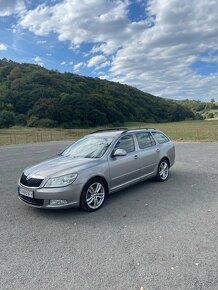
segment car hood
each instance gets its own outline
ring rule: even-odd
[[[93,166],[97,163],[99,163],[99,159],[84,158],[68,156],[59,156],[42,162],[28,168],[24,170],[24,174],[27,176],[31,177],[31,176],[39,178],[44,178],[50,176],[59,176],[70,173],[76,173],[86,168],[88,168]]]

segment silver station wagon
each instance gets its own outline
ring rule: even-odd
[[[103,204],[108,194],[115,192],[135,183],[137,183],[149,178],[154,177],[159,181],[166,181],[169,175],[169,168],[175,163],[175,148],[173,142],[165,135],[161,131],[154,129],[130,129],[121,128],[117,129],[112,129],[96,131],[78,140],[68,147],[62,153],[55,157],[25,169],[18,183],[18,194],[20,199],[27,204],[34,207],[56,209],[54,208],[80,207],[84,210],[89,211],[94,211],[100,208]]]

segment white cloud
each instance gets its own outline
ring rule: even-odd
[[[76,71],[80,71],[78,70],[86,65],[82,62],[75,64],[73,68],[75,72]]]
[[[113,41],[109,41],[106,43],[104,43],[100,45],[96,45],[92,48],[91,53],[96,53],[101,52],[105,54],[105,55],[109,55],[114,53],[118,50],[119,46],[119,45],[115,42]],[[120,45],[121,48],[123,46],[121,45]]]
[[[128,8],[130,1],[124,0],[109,1],[97,0],[65,0],[52,6],[40,5],[36,9],[27,12],[20,22],[22,27],[28,29],[37,35],[46,35],[52,32],[56,33],[61,41],[70,41],[72,49],[79,49],[80,44],[85,42],[94,43],[91,53],[100,55],[93,56],[88,62],[87,66],[98,69],[102,64],[111,65],[109,72],[102,77],[136,86],[145,91],[165,97],[184,98],[200,98],[209,96],[218,98],[217,91],[217,80],[218,74],[202,75],[191,69],[191,65],[199,60],[215,63],[218,54],[204,56],[209,52],[217,51],[218,35],[217,17],[218,13],[217,0],[206,1],[202,0],[176,0],[172,1],[154,0],[148,0],[145,8],[146,19],[136,22],[128,21]],[[74,65],[75,71],[84,66],[83,62]],[[110,64],[108,58],[113,58]]]
[[[112,64],[111,63],[110,61],[106,61],[102,63],[101,64],[96,66],[96,70],[102,69],[103,68],[108,67]]]
[[[103,55],[99,55],[92,57],[88,62],[87,67],[92,67],[97,66],[101,64],[106,61],[106,57]]]
[[[61,65],[66,65],[66,63],[67,62],[63,61],[62,60]]]
[[[42,58],[38,56],[37,56],[33,58],[34,62],[39,65],[41,66],[45,66],[44,65]]]
[[[36,62],[42,61],[41,57],[37,56],[36,57],[32,59]]]
[[[37,40],[37,44],[44,44],[48,42],[45,40]]]
[[[50,9],[53,7],[50,8],[48,5],[48,7],[43,4],[44,5],[39,5],[35,10],[31,10],[26,13],[22,20],[20,24],[25,28],[27,28],[31,31],[35,33],[37,35],[46,35],[53,30],[53,24],[56,24],[50,21],[50,18],[52,14],[52,10],[50,13]]]
[[[208,56],[199,58],[199,60],[207,63],[212,63],[217,64],[218,62],[218,55],[210,55]]]
[[[10,15],[19,13],[24,12],[25,8],[24,1],[22,0],[0,0],[0,16],[8,16]]]
[[[7,46],[5,44],[1,43],[0,44],[0,51],[6,51],[7,50]]]
[[[100,71],[96,74],[100,75],[98,76],[105,75],[105,72],[104,71]]]
[[[134,85],[143,90],[158,95],[166,97],[186,98],[187,97],[199,99],[206,96],[214,96],[218,97],[216,90],[216,85],[218,74],[206,76],[197,75],[189,66],[200,59],[199,55],[205,52],[214,50],[218,41],[218,28],[216,24],[216,16],[218,13],[218,8],[215,4],[216,1],[206,2],[202,0],[196,1],[166,1],[156,0],[150,2],[150,6],[149,11],[150,15],[156,14],[156,19],[155,24],[152,28],[144,30],[136,41],[118,51],[112,63],[111,73],[113,74],[112,80],[116,80]],[[116,77],[121,74],[124,77]],[[210,15],[209,19],[204,16]]]
[[[119,0],[115,1],[89,0],[78,1],[66,0],[53,6],[40,5],[36,9],[29,11],[21,21],[21,25],[38,35],[45,35],[52,31],[58,33],[60,40],[70,40],[75,46],[85,41],[91,41],[95,40],[97,42],[106,40],[107,43],[109,37],[113,40],[117,31],[121,31],[127,20],[126,15],[127,2]]]
[[[103,80],[108,79],[109,79],[109,76],[105,74],[102,74],[98,77]]]

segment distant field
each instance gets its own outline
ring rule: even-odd
[[[69,140],[74,139],[86,134],[86,133],[90,132],[90,129],[57,129],[39,128],[17,127],[13,127],[9,129],[0,129],[0,145],[19,144],[30,143],[43,142],[52,141],[65,140]]]
[[[125,123],[125,126],[130,127],[145,127],[161,129],[178,128],[183,128],[187,129],[196,128],[203,128],[207,129],[216,128],[218,129],[218,120],[214,120],[209,122],[206,120],[196,120],[192,121],[183,121],[179,122],[163,123],[151,123],[133,122],[129,122]]]
[[[169,136],[172,140],[177,141],[218,141],[218,120],[209,120],[211,121],[203,120],[198,120],[194,121],[187,121],[167,123],[145,123],[129,122],[125,124],[128,128],[135,127],[155,128],[161,130]]]
[[[124,124],[124,127],[133,128],[141,127],[150,128],[154,128],[159,129],[166,133],[172,140],[179,141],[207,141],[209,142],[218,141],[218,120],[211,120],[209,121],[203,120],[201,121],[188,121],[168,123],[151,123],[129,122]],[[90,132],[97,129],[89,128],[91,129],[54,129],[19,127],[13,127],[9,129],[0,129],[0,145],[18,144],[39,142],[59,140],[69,140],[77,138]]]

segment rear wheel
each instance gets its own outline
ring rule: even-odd
[[[88,181],[83,190],[81,196],[81,201],[80,206],[83,210],[88,211],[94,211],[100,208],[103,204],[105,200],[106,196],[106,192],[107,190],[105,184],[101,179],[97,178],[94,178],[89,181]]]
[[[168,179],[169,175],[169,164],[167,160],[166,159],[162,159],[159,164],[158,167],[156,179],[161,182],[166,181]]]

